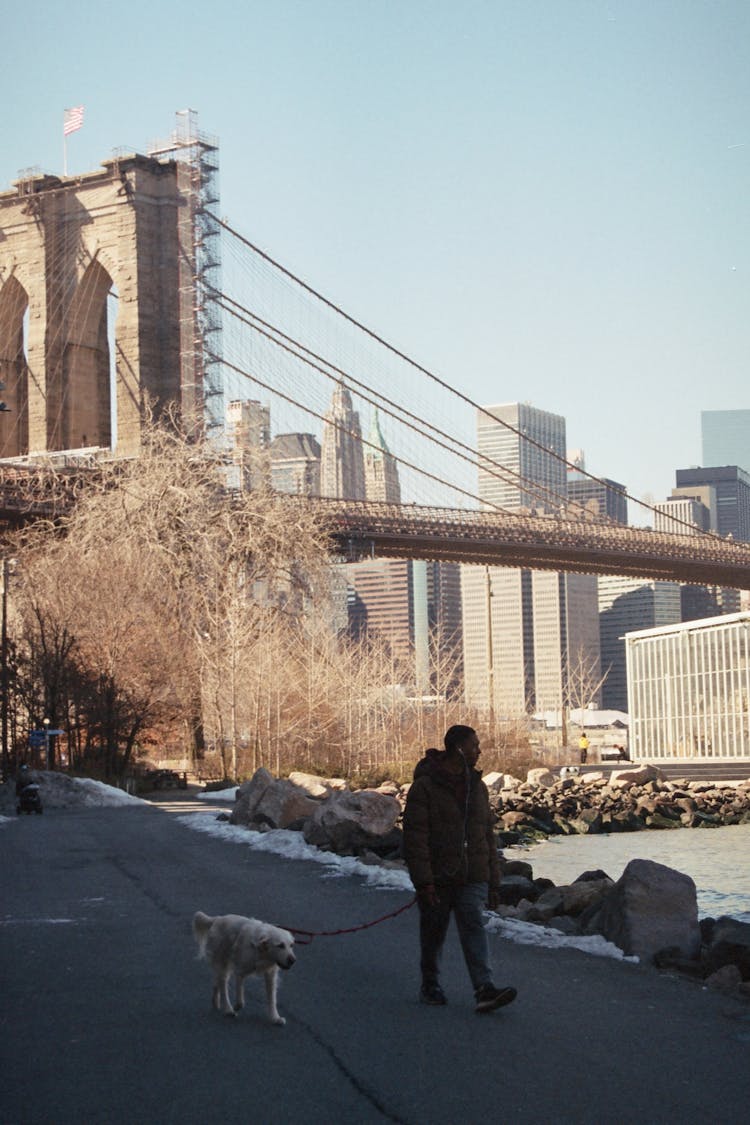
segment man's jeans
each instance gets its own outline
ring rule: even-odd
[[[488,883],[471,883],[463,886],[440,886],[436,888],[439,900],[437,907],[419,904],[420,916],[421,968],[423,985],[438,984],[441,955],[449,924],[451,911],[454,913],[464,957],[474,990],[493,982],[489,961],[489,944],[484,925],[483,913],[488,894]]]

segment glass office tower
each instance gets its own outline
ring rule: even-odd
[[[750,473],[750,408],[737,410],[717,410],[701,412],[702,448],[703,466],[738,466]]]

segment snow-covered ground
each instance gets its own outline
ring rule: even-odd
[[[235,801],[238,787],[236,786],[231,788],[219,791],[204,792],[197,794],[198,799],[209,800]]]
[[[43,808],[60,808],[103,807],[144,803],[141,799],[114,787],[93,779],[72,777],[58,772],[35,770],[32,778],[40,785],[40,795]],[[12,781],[0,787],[0,812],[6,815],[0,817],[0,827],[4,821],[15,820],[16,801],[15,786]]]
[[[413,896],[413,887],[406,871],[400,866],[388,867],[367,864],[356,858],[325,852],[305,842],[301,833],[287,830],[252,831],[220,819],[212,812],[188,814],[178,817],[178,821],[190,829],[212,835],[230,843],[278,855],[286,859],[316,863],[324,868],[321,878],[359,877],[373,890],[399,890]],[[74,778],[59,773],[36,771],[35,775],[40,785],[43,805],[56,808],[104,807],[147,803],[116,788],[91,779]],[[598,936],[582,937],[565,936],[553,929],[509,919],[505,920],[490,912],[486,916],[488,930],[518,943],[555,948],[575,948],[591,954],[620,960],[637,961],[636,957],[626,957],[619,948]],[[12,783],[0,787],[0,813],[15,813],[15,789]],[[204,800],[234,802],[236,791],[234,787],[223,791],[197,794]],[[0,815],[0,829],[16,820],[16,816]]]
[[[322,878],[333,878],[359,876],[372,889],[402,890],[413,895],[413,886],[406,871],[399,867],[390,868],[367,864],[355,858],[322,851],[306,843],[301,833],[280,829],[258,832],[217,819],[214,814],[194,813],[177,818],[188,828],[206,833],[232,843],[282,856],[289,859],[313,862],[325,867]],[[509,919],[502,919],[492,912],[486,914],[488,930],[518,943],[555,948],[574,948],[595,955],[637,963],[638,957],[627,957],[618,947],[599,936],[578,937],[565,935],[551,928]],[[206,795],[218,800],[223,798],[221,793]],[[235,789],[225,792],[231,795],[223,799],[234,799]]]

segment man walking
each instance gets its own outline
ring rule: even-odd
[[[475,993],[476,1011],[483,1014],[510,1003],[517,994],[513,987],[497,988],[493,983],[489,957],[489,945],[483,918],[484,906],[497,906],[500,870],[488,792],[476,764],[481,750],[476,731],[466,725],[451,726],[444,736],[444,753],[431,748],[417,765],[407,797],[403,826],[404,856],[416,891],[419,905],[422,985],[419,999],[425,1004],[444,1005],[447,999],[440,985],[440,960],[452,912],[455,917],[464,958]]]

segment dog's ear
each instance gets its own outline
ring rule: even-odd
[[[264,952],[268,951],[269,943],[268,938],[262,938],[258,943],[258,949]]]

